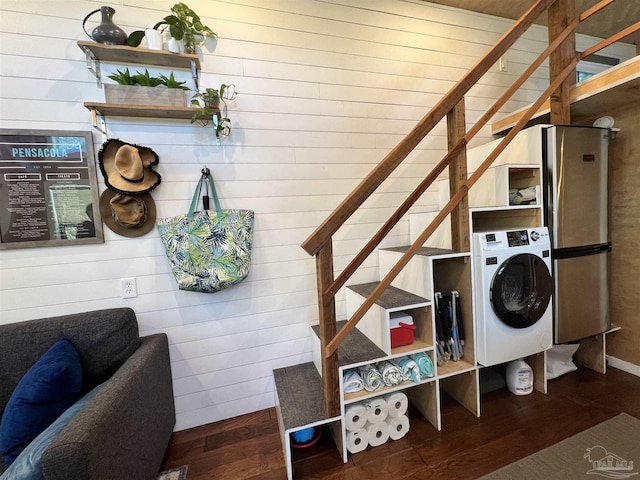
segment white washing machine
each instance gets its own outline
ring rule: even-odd
[[[553,327],[551,299],[554,286],[551,274],[551,247],[548,229],[544,227],[525,229],[519,229],[478,233],[473,233],[473,251],[475,294],[475,309],[477,348],[476,356],[479,364],[486,366],[497,365],[546,350],[552,346]]]

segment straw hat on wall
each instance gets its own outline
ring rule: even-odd
[[[148,192],[156,188],[161,181],[160,175],[151,168],[159,163],[159,156],[150,148],[124,142],[118,139],[110,139],[104,143],[98,154],[99,166],[108,188],[126,195],[136,195]]]

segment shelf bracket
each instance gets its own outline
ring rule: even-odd
[[[101,74],[101,69],[100,60],[96,58],[92,51],[90,49],[83,47],[85,54],[87,67],[89,71],[93,74],[96,79],[96,83],[98,87],[102,87]]]
[[[92,126],[101,133],[103,137],[102,140],[104,143],[107,139],[107,131],[106,120],[104,116],[95,109],[90,109],[92,122]]]
[[[196,92],[199,92],[199,85],[198,72],[195,59],[191,58],[191,67],[192,79],[193,77]]]

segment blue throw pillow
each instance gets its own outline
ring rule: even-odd
[[[58,341],[30,368],[17,385],[6,406],[0,425],[0,453],[5,464],[9,466],[29,443],[50,425],[68,408],[78,399],[82,381],[82,369],[79,355],[70,340],[62,338]]]
[[[61,415],[46,429],[33,440],[22,452],[5,472],[0,476],[0,480],[43,480],[44,476],[42,470],[42,456],[56,436],[60,433],[81,409],[94,397],[104,384],[100,384],[75,403]]]

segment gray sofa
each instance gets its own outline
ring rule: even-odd
[[[123,479],[150,480],[156,478],[175,424],[175,411],[167,339],[165,333],[139,337],[137,320],[134,311],[128,308],[116,308],[9,324],[0,325],[0,417],[18,382],[29,368],[61,337],[69,338],[80,354],[83,372],[83,393],[106,381],[101,389],[55,438],[44,453],[42,459],[43,472],[45,480],[106,480]],[[0,459],[0,473],[7,469]]]

